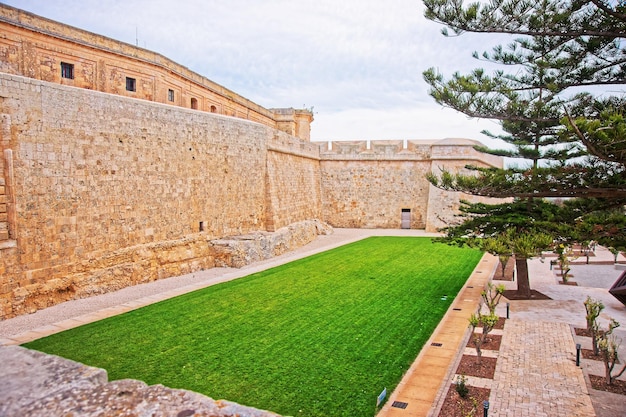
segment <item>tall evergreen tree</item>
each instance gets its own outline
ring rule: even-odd
[[[605,138],[619,137],[626,129],[619,119],[623,108],[614,97],[598,99],[580,89],[623,84],[626,77],[626,54],[619,43],[626,30],[621,6],[609,7],[602,1],[538,1],[493,0],[488,3],[474,3],[464,6],[462,0],[424,0],[427,18],[446,25],[457,35],[467,31],[482,33],[501,33],[516,36],[507,47],[497,46],[480,56],[475,52],[474,57],[514,70],[506,72],[500,70],[488,75],[483,69],[477,69],[467,75],[456,73],[449,80],[432,68],[424,72],[424,77],[431,87],[430,93],[438,103],[462,112],[472,117],[500,120],[504,135],[485,134],[510,144],[512,149],[501,150],[479,149],[484,152],[531,161],[528,166],[506,170],[479,170],[478,179],[446,174],[442,182],[433,176],[430,180],[439,187],[493,197],[626,197],[626,176],[623,163],[616,166],[610,163],[623,158],[626,146],[615,146],[620,140],[610,142]],[[572,163],[571,159],[581,157],[594,143],[598,145],[589,153],[603,159]],[[442,33],[450,34],[446,27]],[[608,160],[607,155],[617,156]]]
[[[497,150],[480,147],[480,151],[527,161],[525,165],[503,169],[474,168],[476,175],[461,175],[450,172],[434,173],[428,177],[434,185],[444,189],[491,197],[512,197],[526,200],[494,206],[469,205],[463,209],[469,217],[463,224],[448,228],[448,238],[453,241],[457,236],[495,236],[513,228],[522,239],[517,246],[518,290],[528,296],[530,291],[525,260],[545,244],[545,235],[536,240],[532,235],[549,230],[555,238],[573,238],[577,235],[572,218],[568,223],[557,220],[575,213],[563,208],[555,217],[537,197],[597,197],[610,199],[616,207],[626,202],[626,127],[623,116],[623,99],[607,95],[608,86],[622,85],[626,79],[626,53],[620,43],[626,32],[626,9],[623,2],[562,0],[495,0],[465,4],[462,0],[424,0],[426,17],[446,26],[442,31],[445,36],[460,35],[465,32],[508,34],[513,40],[506,46],[495,46],[491,52],[474,53],[475,58],[506,68],[491,73],[479,68],[468,74],[454,73],[449,80],[432,68],[424,72],[432,97],[440,104],[462,112],[471,117],[498,120],[504,133],[499,135],[483,132],[488,136],[502,140],[509,145],[507,149]]]

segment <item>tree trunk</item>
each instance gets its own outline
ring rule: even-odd
[[[527,259],[517,255],[515,259],[516,268],[517,272],[517,291],[519,296],[524,298],[531,299],[531,290],[529,280],[528,270]]]
[[[502,279],[505,279],[505,276],[506,266],[510,257],[508,256],[499,256],[500,263],[501,267]]]

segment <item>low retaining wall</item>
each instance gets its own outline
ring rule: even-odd
[[[80,262],[68,266],[64,265],[65,273],[58,272],[59,278],[37,280],[31,273],[34,283],[17,287],[4,300],[0,297],[0,320],[26,313],[31,313],[69,300],[86,298],[95,295],[111,292],[130,286],[217,267],[242,267],[253,262],[270,258],[298,248],[314,240],[318,235],[332,233],[331,227],[317,220],[304,220],[279,229],[275,232],[255,232],[245,235],[223,239],[213,240],[203,233],[197,233],[178,240],[152,243],[125,248],[100,256],[87,257]]]
[[[279,229],[275,232],[257,232],[211,241],[213,246],[215,267],[234,267],[239,268],[257,261],[269,259],[300,247],[314,240],[317,235],[325,235],[333,233],[331,227],[317,220],[306,220]]]
[[[54,417],[58,416],[77,415],[84,417],[93,417],[105,415],[127,415],[161,417],[187,417],[197,415],[208,417],[280,417],[276,414],[244,406],[224,400],[216,400],[194,392],[177,389],[172,389],[159,385],[150,386],[138,380],[122,380],[109,382],[106,370],[91,367],[69,360],[16,346],[0,347],[0,355],[3,359],[3,364],[0,368],[0,416]]]

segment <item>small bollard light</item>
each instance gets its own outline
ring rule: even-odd
[[[580,359],[581,349],[581,345],[582,344],[578,343],[576,345],[576,365],[577,367],[580,366]]]
[[[489,401],[485,400],[483,403],[484,415],[484,417],[488,417]]]
[[[510,304],[508,301],[506,304],[506,318],[509,319],[510,317]]]

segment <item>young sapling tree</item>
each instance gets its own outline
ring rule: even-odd
[[[506,289],[506,287],[502,284],[496,286],[491,281],[486,285],[486,289],[481,292],[481,296],[490,313],[495,315],[496,308],[499,303],[502,296]]]
[[[479,310],[479,312],[470,316],[469,321],[470,325],[472,328],[472,340],[477,352],[477,363],[480,364],[482,359],[482,352],[481,347],[486,342],[488,334],[494,328],[497,323],[499,318],[496,314],[491,312],[487,315],[482,314]],[[475,333],[475,329],[482,326],[482,333]]]
[[[608,250],[613,254],[614,258],[614,263],[617,263],[617,259],[620,252],[619,249],[618,249],[614,247],[608,247]]]
[[[561,243],[561,244],[557,245],[555,250],[558,256],[558,260],[559,266],[561,270],[561,274],[563,283],[567,283],[569,278],[570,264],[568,257],[572,254],[570,247]]]
[[[605,366],[605,377],[607,385],[612,385],[615,379],[621,376],[626,370],[626,363],[617,374],[613,374],[614,369],[619,360],[618,350],[621,342],[613,333],[614,329],[620,326],[620,323],[611,318],[607,331],[601,332],[598,343],[598,347]]]
[[[480,240],[482,250],[495,256],[498,256],[501,270],[502,279],[506,278],[505,277],[506,266],[509,260],[512,256],[512,252],[511,245],[507,238],[508,237],[504,234],[496,237],[484,238]]]
[[[599,325],[597,320],[601,312],[605,308],[604,304],[600,301],[592,299],[589,295],[587,298],[583,304],[584,304],[586,311],[586,315],[587,331],[591,334],[592,340],[593,351],[596,356],[599,354],[598,345],[598,337],[600,333]]]

